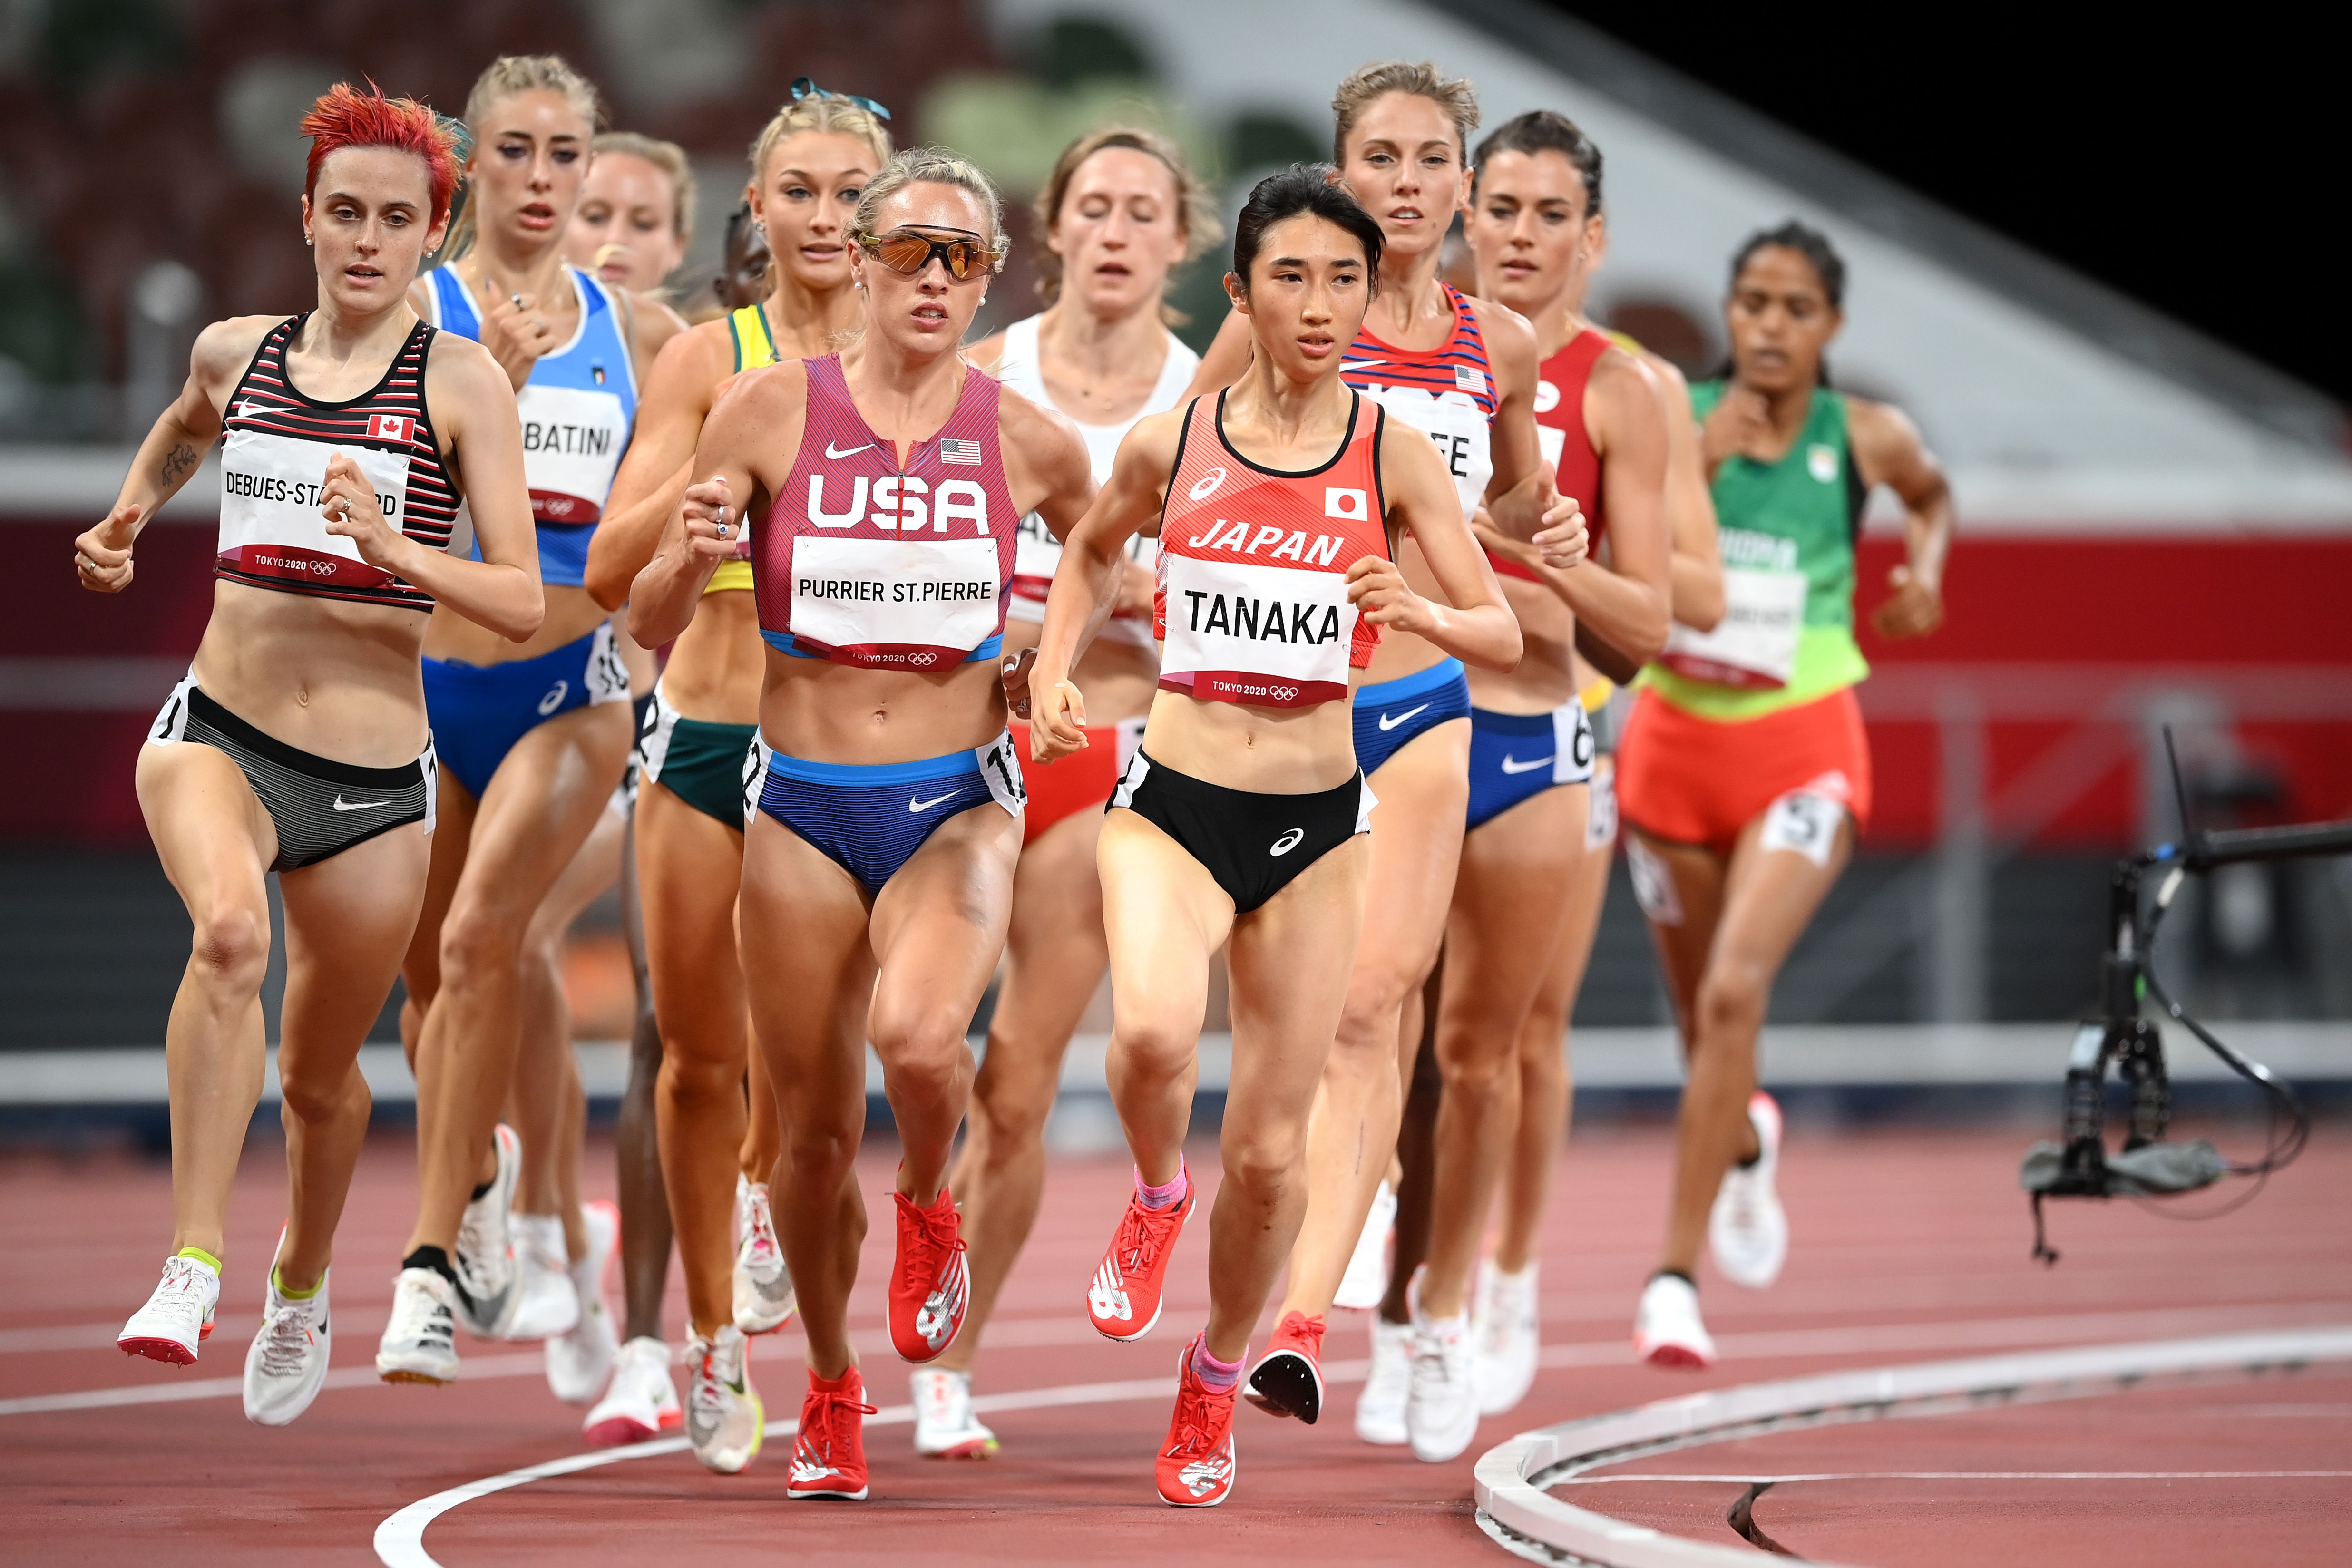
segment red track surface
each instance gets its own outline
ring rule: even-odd
[[[790,1552],[874,1560],[1202,1562],[1504,1562],[1470,1522],[1470,1464],[1511,1431],[1708,1385],[2033,1346],[2168,1337],[2352,1319],[2352,1237],[2339,1201],[2352,1177],[2352,1138],[2328,1133],[2252,1207],[2210,1226],[2178,1226],[2123,1206],[2053,1210],[2064,1262],[2053,1272],[2030,1266],[2013,1134],[1808,1135],[1797,1131],[1782,1170],[1797,1241],[1785,1279],[1765,1295],[1705,1287],[1724,1364],[1700,1379],[1628,1365],[1626,1326],[1662,1221],[1667,1151],[1658,1133],[1585,1136],[1567,1155],[1545,1244],[1547,1370],[1520,1410],[1486,1424],[1469,1456],[1435,1468],[1359,1444],[1349,1429],[1360,1322],[1334,1325],[1332,1413],[1315,1429],[1240,1414],[1241,1482],[1224,1508],[1180,1515],[1152,1500],[1149,1463],[1168,1416],[1163,1396],[991,1415],[1005,1451],[985,1465],[918,1461],[902,1424],[871,1429],[875,1501],[863,1505],[787,1504],[780,1441],[740,1478],[709,1476],[684,1453],[630,1460],[467,1501],[430,1527],[425,1545],[447,1565],[646,1563]],[[283,1198],[279,1149],[257,1142],[242,1174],[220,1326],[201,1365],[182,1372],[120,1356],[110,1337],[149,1287],[168,1231],[168,1179],[160,1164],[16,1157],[0,1166],[0,1239],[10,1264],[0,1302],[0,1452],[12,1563],[372,1563],[374,1527],[406,1503],[465,1482],[581,1450],[577,1413],[547,1395],[534,1348],[466,1344],[467,1380],[446,1391],[379,1385],[366,1375],[411,1194],[406,1145],[380,1140],[364,1161],[339,1247],[335,1366],[349,1378],[285,1432],[245,1424],[235,1390]],[[1887,1564],[2036,1560],[2338,1562],[2352,1556],[2352,1481],[1791,1481],[1757,1501],[1758,1522],[1797,1552]],[[1893,1471],[2352,1470],[2352,1379],[2307,1377],[1777,1436],[1638,1462],[1635,1473],[1758,1476]],[[1165,1376],[1204,1306],[1202,1233],[1189,1235],[1175,1263],[1168,1323],[1142,1348],[1099,1341],[1078,1303],[1127,1186],[1122,1165],[1057,1164],[1035,1239],[1006,1295],[977,1384],[982,1395]],[[1731,1481],[1586,1486],[1576,1500],[1727,1545]],[[875,1227],[858,1305],[876,1404],[904,1402],[903,1370],[880,1341],[880,1293],[888,1230]],[[758,1347],[753,1372],[773,1417],[795,1413],[802,1373],[791,1329]],[[26,1412],[11,1400],[105,1390],[197,1393],[209,1397]],[[886,1216],[887,1161],[867,1166],[872,1207]],[[590,1155],[592,1193],[608,1186],[609,1155]]]

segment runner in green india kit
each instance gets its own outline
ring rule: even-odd
[[[1945,476],[1899,411],[1830,389],[1822,354],[1843,323],[1843,265],[1824,236],[1794,222],[1751,238],[1736,256],[1726,316],[1733,361],[1728,378],[1691,389],[1718,520],[1727,613],[1710,633],[1675,627],[1660,661],[1646,672],[1620,746],[1617,788],[1633,880],[1674,997],[1688,1063],[1666,1247],[1636,1314],[1636,1354],[1662,1365],[1706,1366],[1714,1358],[1693,1283],[1703,1233],[1723,1275],[1758,1289],[1775,1280],[1787,1252],[1787,1223],[1772,1187],[1781,1124],[1777,1105],[1756,1089],[1755,1048],[1778,969],[1844,865],[1872,800],[1869,748],[1853,689],[1869,672],[1853,632],[1856,538],[1867,494],[1883,484],[1903,503],[1907,553],[1872,622],[1885,637],[1921,636],[1942,621],[1940,587],[1953,519]]]

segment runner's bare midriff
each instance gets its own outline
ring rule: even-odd
[[[317,756],[362,767],[399,767],[423,750],[428,731],[418,658],[428,618],[415,610],[284,593],[227,581],[215,581],[214,612],[192,665],[200,686],[213,699],[267,735]]]

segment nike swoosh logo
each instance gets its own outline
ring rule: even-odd
[[[1521,763],[1507,753],[1500,765],[1503,771],[1507,775],[1518,774],[1554,765],[1557,758],[1549,756]]]
[[[830,459],[840,459],[872,448],[874,443],[868,443],[844,450],[837,449],[830,441],[826,449],[826,456]]]
[[[1366,370],[1382,365],[1386,362],[1377,359],[1356,361],[1343,360],[1340,369],[1341,374]]]
[[[1390,731],[1425,710],[1432,704],[1424,703],[1399,714],[1392,715],[1383,714],[1379,718],[1379,727],[1382,732]]]
[[[395,802],[389,800],[347,802],[338,794],[331,803],[333,810],[340,812],[388,807]]]
[[[953,798],[954,791],[950,791],[929,800],[919,800],[910,797],[908,809],[911,812],[922,812],[942,802]]]

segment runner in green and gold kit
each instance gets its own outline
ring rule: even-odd
[[[1726,1278],[1759,1289],[1772,1282],[1786,1254],[1787,1225],[1772,1187],[1780,1129],[1779,1108],[1755,1087],[1755,1050],[1776,972],[1845,863],[1872,800],[1868,744],[1853,689],[1869,672],[1853,635],[1854,546],[1865,497],[1884,484],[1905,507],[1907,557],[1872,620],[1885,637],[1924,635],[1942,620],[1940,586],[1953,517],[1944,476],[1900,412],[1827,387],[1822,355],[1841,325],[1844,267],[1824,236],[1794,222],[1751,238],[1736,256],[1726,317],[1734,361],[1729,378],[1691,389],[1718,521],[1727,613],[1711,633],[1676,626],[1661,661],[1647,671],[1620,745],[1617,793],[1634,882],[1675,1003],[1688,1064],[1666,1248],[1636,1315],[1636,1354],[1661,1365],[1706,1366],[1714,1358],[1693,1283],[1703,1235]]]

